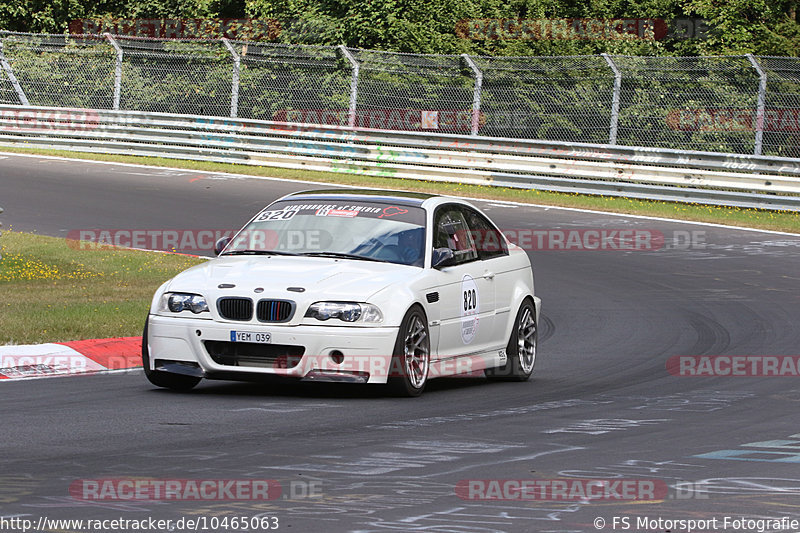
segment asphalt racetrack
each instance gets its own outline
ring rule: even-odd
[[[151,387],[141,371],[1,383],[0,448],[0,520],[81,519],[198,519],[197,530],[261,531],[275,522],[223,528],[221,518],[277,518],[278,530],[298,532],[490,532],[689,531],[794,531],[790,520],[800,520],[800,381],[781,365],[783,375],[688,377],[667,364],[680,356],[749,356],[746,373],[767,356],[800,356],[800,237],[570,210],[476,202],[506,231],[638,230],[664,236],[664,244],[648,250],[530,250],[538,294],[543,301],[539,351],[533,379],[525,383],[491,383],[481,378],[434,380],[420,399],[387,399],[374,389],[347,385],[264,385],[205,381],[189,394]],[[228,177],[206,173],[8,155],[0,161],[0,199],[3,227],[57,236],[88,228],[141,229],[236,228],[267,203],[288,192],[320,186],[293,182]],[[282,491],[269,501],[225,498],[220,500],[86,499],[74,491],[85,480],[276,480]],[[49,528],[54,531],[88,531],[74,525]],[[579,492],[602,486],[592,499]],[[8,520],[1,531],[19,531]]]

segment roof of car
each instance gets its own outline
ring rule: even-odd
[[[438,195],[414,192],[361,189],[327,189],[323,190],[315,190],[296,192],[283,198],[288,199],[329,200],[341,200],[359,198],[368,198],[373,201],[390,202],[389,203],[419,206],[428,199],[437,197]]]

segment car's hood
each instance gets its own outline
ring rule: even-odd
[[[175,277],[169,284],[168,291],[179,292],[201,293],[212,300],[222,296],[241,296],[271,298],[285,298],[290,296],[294,299],[301,295],[313,299],[365,301],[373,294],[393,283],[406,281],[421,272],[421,268],[380,262],[313,257],[256,256],[234,256],[217,258],[183,272]],[[305,289],[301,292],[287,291],[288,287]],[[264,291],[254,293],[259,287]]]

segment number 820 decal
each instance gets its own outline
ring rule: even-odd
[[[256,219],[256,221],[290,220],[296,214],[296,210],[279,210],[271,211],[265,210],[260,213]]]
[[[462,297],[461,314],[461,336],[463,344],[468,344],[472,342],[475,336],[478,326],[479,294],[476,282],[470,275],[463,275],[461,286]]]
[[[463,310],[465,313],[477,308],[477,292],[475,288],[471,289],[463,290]]]

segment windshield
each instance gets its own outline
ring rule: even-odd
[[[246,226],[242,229],[225,249],[222,255],[249,254],[270,254],[333,257],[378,261],[423,267],[425,232],[425,210],[418,207],[371,201],[288,200],[274,203],[263,210]]]

